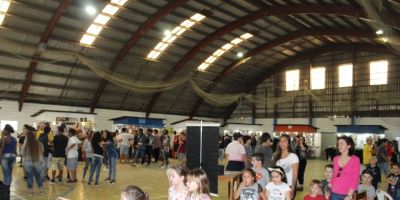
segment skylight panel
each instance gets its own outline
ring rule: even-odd
[[[11,2],[8,0],[3,0],[1,1],[0,2],[0,12],[6,13],[7,12]]]
[[[116,12],[120,9],[116,6],[114,6],[110,4],[107,4],[105,8],[103,9],[102,13],[109,14],[107,15],[112,15],[112,16],[116,14]]]
[[[235,46],[252,37],[253,35],[249,33],[246,33],[242,35],[236,38],[235,38],[228,43],[224,44],[221,48],[217,50],[210,56],[201,64],[198,66],[198,70],[204,71],[206,69],[214,62],[219,58],[226,52],[228,51]]]
[[[124,4],[129,0],[111,0],[111,3],[113,3],[120,6],[124,6]]]
[[[96,37],[92,35],[86,34],[84,34],[84,35],[80,41],[80,43],[88,45],[92,45],[92,44],[94,41]]]
[[[4,20],[9,7],[11,3],[10,0],[0,0],[0,24],[1,26]]]
[[[198,22],[203,20],[205,17],[204,15],[197,13],[190,18],[190,19],[194,20]]]
[[[88,29],[87,32],[88,33],[94,35],[98,36],[97,35],[99,34],[103,27],[95,24],[91,24]]]
[[[106,5],[101,12],[96,17],[93,21],[93,22],[88,28],[86,32],[82,37],[80,41],[81,44],[88,45],[92,45],[96,38],[100,33],[106,24],[110,21],[111,17],[115,15],[121,7],[125,5],[128,1],[129,0],[111,0],[111,2]],[[1,21],[1,15],[0,17],[0,23]]]
[[[191,27],[198,22],[206,18],[205,17],[205,16],[201,14],[197,13],[185,20],[176,27],[170,31],[168,30],[164,32],[164,36],[165,35],[162,39],[147,56],[148,59],[156,60],[161,54],[162,52],[166,50],[168,46],[174,42],[178,37],[179,36],[185,32]]]
[[[102,25],[106,25],[107,23],[110,19],[110,17],[102,14],[100,14],[95,18],[94,23]]]

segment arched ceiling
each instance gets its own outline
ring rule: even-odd
[[[143,81],[155,80],[167,81],[179,76],[192,75],[202,89],[211,92],[229,91],[234,87],[242,91],[250,91],[261,77],[266,77],[271,72],[312,52],[347,51],[371,51],[370,47],[376,47],[376,53],[388,53],[375,33],[376,22],[369,18],[357,0],[267,0],[253,1],[231,0],[177,0],[167,1],[129,0],[109,21],[91,46],[80,45],[79,41],[96,16],[85,13],[85,6],[90,5],[101,11],[111,0],[12,0],[3,23],[0,27],[0,37],[34,47],[40,46],[48,49],[72,51],[102,62],[112,71],[130,76],[132,80]],[[18,54],[0,53],[0,97],[4,99],[18,100],[20,111],[26,102],[49,103],[67,105],[90,107],[92,112],[97,108],[129,110],[146,112],[146,116],[156,113],[178,114],[190,116],[229,117],[235,106],[220,108],[204,103],[188,84],[183,85],[169,91],[152,94],[144,94],[126,90],[102,79],[77,60],[67,60],[51,63],[51,59],[41,57],[40,53],[21,50]],[[194,25],[172,43],[168,49],[155,61],[147,59],[147,55],[162,38],[165,30],[169,30],[196,13],[200,13],[206,16],[204,20]],[[197,67],[209,56],[224,44],[245,33],[252,33],[253,37],[237,46],[225,54],[204,71],[198,71]],[[396,31],[400,28],[400,22],[391,18],[399,13],[398,6],[394,6],[381,14],[386,24]],[[398,5],[397,1],[388,1],[386,5]],[[245,57],[239,58],[235,55],[241,51]]]

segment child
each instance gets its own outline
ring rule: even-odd
[[[310,184],[311,194],[307,195],[302,199],[304,200],[325,200],[324,196],[321,195],[321,181],[314,179],[313,179]]]
[[[121,193],[121,200],[149,200],[148,194],[144,192],[143,191],[143,190],[136,186],[130,185],[128,186],[127,186],[125,190]]]
[[[388,175],[388,188],[387,192],[391,195],[393,199],[397,200],[400,199],[400,165],[398,162],[397,164],[393,164],[392,169],[392,173]]]
[[[170,187],[168,191],[168,200],[185,200],[188,194],[188,190],[186,186],[186,177],[188,173],[188,169],[183,165],[177,165],[167,170],[167,174],[169,179]]]
[[[363,170],[361,177],[361,181],[362,183],[358,185],[358,189],[357,191],[358,193],[367,192],[367,200],[372,200],[374,199],[376,195],[374,186],[371,184],[373,179],[373,177],[372,173],[368,170]]]
[[[377,160],[376,156],[372,156],[370,162],[370,163],[366,168],[372,175],[373,179],[372,180],[372,184],[376,190],[378,187],[378,185],[381,181],[381,175],[379,167],[377,165]]]
[[[327,164],[325,167],[325,177],[327,178],[321,181],[322,188],[322,192],[323,196],[327,199],[329,199],[330,194],[330,190],[329,186],[328,186],[330,182],[333,175],[333,165],[331,164]]]
[[[256,174],[255,173],[252,169],[243,169],[242,176],[242,180],[234,194],[234,198],[237,199],[243,200],[247,200],[249,199],[254,200],[258,200],[260,196],[262,200],[266,200],[266,196],[264,192],[262,187],[257,183],[255,183]]]
[[[260,184],[264,190],[267,184],[270,180],[269,173],[263,166],[263,154],[261,153],[254,153],[251,158],[251,162],[253,166],[252,170],[253,169],[255,171],[256,175],[256,180],[258,184]]]
[[[189,172],[187,177],[189,194],[186,199],[187,200],[212,200],[209,196],[209,181],[205,172],[201,169],[194,169]]]
[[[266,187],[266,193],[267,199],[273,199],[288,200],[292,199],[290,194],[291,190],[287,182],[286,176],[284,171],[282,167],[278,166],[270,168],[268,168],[272,182],[269,182]]]

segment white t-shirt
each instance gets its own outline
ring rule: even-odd
[[[67,154],[67,158],[78,158],[78,144],[82,143],[80,141],[77,137],[78,136],[73,136],[69,138],[68,142],[67,149],[74,144],[76,144],[75,146],[69,149]]]
[[[123,145],[128,146],[130,144],[128,142],[130,138],[130,134],[128,133],[121,133],[120,137],[122,140],[121,145]]]
[[[277,161],[276,165],[282,167],[284,170],[287,178],[287,182],[290,187],[292,184],[293,176],[292,165],[296,163],[299,163],[299,159],[297,155],[293,153],[289,153],[289,155],[285,158],[282,159],[282,158]]]
[[[290,187],[288,184],[284,183],[280,184],[281,185],[276,185],[272,182],[269,182],[266,187],[267,192],[268,190],[268,195],[267,199],[270,200],[283,200],[287,199],[285,197],[287,192],[290,191]]]

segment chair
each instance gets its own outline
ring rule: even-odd
[[[353,196],[353,200],[367,200],[367,193],[365,190],[364,192],[358,193],[354,193]]]
[[[376,191],[376,195],[378,200],[383,200],[387,199],[389,200],[393,200],[393,198],[386,192],[382,190],[378,189]]]

